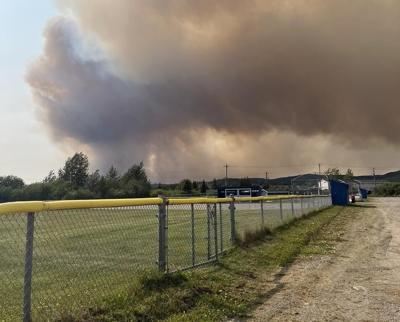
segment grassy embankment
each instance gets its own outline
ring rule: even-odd
[[[238,247],[229,252],[217,265],[191,271],[166,275],[155,272],[148,272],[136,280],[129,293],[108,299],[103,304],[87,310],[78,317],[65,317],[61,321],[152,321],[156,320],[179,321],[218,321],[232,317],[245,316],[248,311],[263,299],[263,282],[281,267],[289,265],[297,256],[330,252],[333,248],[333,243],[340,239],[340,232],[347,220],[357,208],[353,207],[344,208],[340,207],[333,207],[326,210],[309,215],[277,229],[271,233],[264,234],[260,240],[243,243]],[[248,239],[261,238],[253,234]]]

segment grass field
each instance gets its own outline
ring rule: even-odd
[[[122,294],[142,270],[157,268],[158,248],[158,206],[138,207],[58,211],[39,213],[35,215],[35,227],[33,264],[32,301],[33,317],[37,320],[53,319],[66,312],[78,312],[108,296]],[[168,268],[171,272],[214,260],[216,252],[220,253],[231,247],[230,232],[230,217],[227,203],[216,206],[216,223],[212,220],[208,222],[207,205],[194,205],[194,234],[192,238],[191,205],[168,206]],[[21,319],[26,225],[26,216],[22,214],[0,215],[0,321],[15,321]],[[262,228],[262,217],[259,203],[238,203],[236,207],[236,227],[238,235],[243,235],[247,231],[253,231]],[[264,203],[264,223],[268,228],[273,228],[293,219],[291,200],[283,202],[281,215],[279,201]],[[303,207],[303,214],[311,211],[321,205],[311,203],[313,199],[305,199],[302,206],[297,198],[293,204],[294,216],[299,217]],[[192,252],[194,246],[194,257]]]

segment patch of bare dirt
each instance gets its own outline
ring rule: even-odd
[[[265,283],[266,294],[264,302],[253,311],[248,321],[400,321],[400,198],[376,198],[372,203],[364,204],[372,207],[366,207],[354,208],[351,212],[351,217],[340,236],[340,241],[335,244],[336,249],[333,254],[323,255],[316,255],[300,259],[288,268],[281,271]]]

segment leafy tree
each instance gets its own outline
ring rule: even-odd
[[[24,201],[25,200],[49,200],[53,199],[52,196],[52,185],[48,183],[34,183],[29,185],[28,185],[24,188],[22,193]]]
[[[195,180],[194,182],[193,180],[192,185],[193,190],[198,190],[198,184]]]
[[[98,192],[99,190],[99,186],[101,178],[100,172],[98,169],[89,175],[87,181],[87,185],[88,189],[94,192]]]
[[[349,168],[344,175],[339,172],[341,171],[337,168],[329,168],[329,169],[325,171],[325,175],[327,176],[329,180],[335,180],[339,179],[344,180],[352,180],[354,177],[353,171]]]
[[[70,191],[73,190],[73,186],[68,182],[61,180],[57,180],[56,182],[52,184],[52,198],[57,199],[65,199],[66,194]]]
[[[147,177],[144,167],[143,162],[138,163],[140,164],[136,164],[129,168],[122,178],[122,183],[125,197],[145,197],[150,195],[151,185]]]
[[[0,202],[23,200],[87,199],[96,198],[111,198],[144,197],[149,196],[151,191],[151,186],[146,174],[143,163],[133,165],[122,177],[118,173],[117,169],[112,166],[103,176],[98,169],[89,175],[89,161],[86,155],[82,153],[77,153],[66,160],[64,167],[59,170],[59,177],[57,178],[53,170],[41,182],[25,185],[22,179],[14,176],[10,176],[0,177]]]
[[[122,178],[125,182],[131,180],[143,181],[147,182],[148,181],[146,173],[144,167],[143,162],[141,162],[138,164],[133,165],[131,168],[130,167],[127,171],[123,176],[123,178]]]
[[[348,169],[347,170],[343,177],[344,180],[353,180],[354,176],[353,172],[350,168]]]
[[[217,182],[218,181],[214,178],[212,182],[212,186],[211,184],[212,189],[217,189],[218,187]]]
[[[51,170],[47,176],[43,179],[43,183],[52,183],[56,181],[57,179],[56,175],[54,171],[55,170]]]
[[[340,175],[340,170],[337,168],[330,168],[325,171],[325,175],[327,176],[329,180],[341,179],[342,177],[341,173]]]
[[[13,192],[14,189],[13,189],[9,187],[0,186],[0,200],[1,202],[5,202],[12,201],[11,196]]]
[[[116,198],[119,196],[123,198],[124,194],[120,188],[121,184],[120,179],[121,181],[121,179],[117,170],[114,166],[111,166],[105,175],[106,176],[101,176],[101,177],[98,184],[98,191],[100,195],[101,198]]]
[[[206,193],[208,188],[204,179],[201,184],[200,191],[202,193]]]
[[[1,187],[5,187],[13,189],[23,188],[25,185],[24,180],[16,176],[10,175],[9,175],[7,176],[0,177],[0,185]]]
[[[64,168],[59,171],[59,177],[63,180],[71,184],[76,187],[83,187],[87,182],[89,175],[89,162],[87,156],[81,152],[75,153],[73,157],[68,158],[64,166]]]
[[[183,192],[188,194],[192,192],[192,183],[189,179],[185,179],[181,181],[181,188]]]
[[[119,175],[117,169],[113,166],[111,166],[107,172],[106,175],[106,179],[110,181],[118,181],[119,177]]]

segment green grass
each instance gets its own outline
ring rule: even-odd
[[[150,269],[156,269],[158,252],[158,230],[157,207],[149,206],[123,209],[109,209],[75,210],[37,214],[35,218],[35,228],[32,297],[33,317],[40,322],[44,317],[52,319],[68,314],[77,315],[89,307],[98,307],[107,298],[117,306],[130,298],[126,290],[137,282],[137,276]],[[19,320],[21,316],[26,222],[25,215],[0,215],[0,321],[12,321]],[[192,266],[191,221],[190,206],[170,206],[168,217],[168,267],[170,271],[180,270]],[[239,204],[236,213],[236,224],[238,237],[244,239],[263,227],[259,204]],[[208,262],[207,227],[206,205],[196,205],[195,210],[195,264]],[[214,227],[211,222],[210,237],[211,261],[216,251],[220,252],[231,248],[230,235],[230,222],[228,206],[224,204],[217,218],[217,248],[215,244]],[[285,203],[281,221],[279,205],[275,203],[265,204],[264,223],[269,230],[293,219],[290,203]],[[184,302],[190,307],[199,301],[204,301],[202,287],[184,291]],[[152,289],[149,297],[170,296],[168,286],[165,293],[156,294]],[[300,215],[300,204],[294,204],[296,218]],[[184,279],[180,285],[186,285],[191,281]],[[144,312],[147,303],[142,304]],[[309,208],[304,205],[304,212]],[[173,295],[170,302],[176,299]]]
[[[156,272],[148,272],[140,276],[130,290],[118,297],[110,297],[101,304],[86,310],[79,316],[65,316],[59,321],[66,322],[101,321],[153,321],[157,320],[178,321],[220,321],[227,318],[244,317],[249,310],[261,300],[263,295],[262,282],[267,274],[292,262],[310,242],[317,242],[319,231],[331,222],[336,216],[342,212],[343,208],[334,207],[319,213],[314,213],[303,219],[295,221],[275,230],[272,234],[260,235],[262,239],[231,250],[217,265],[187,272],[164,275]]]

